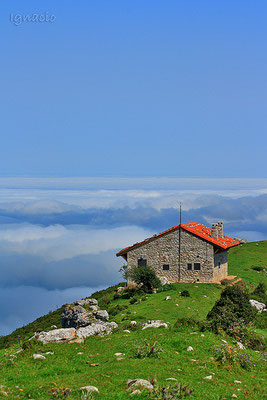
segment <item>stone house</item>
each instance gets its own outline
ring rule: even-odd
[[[128,269],[132,266],[143,266],[147,265],[153,268],[160,279],[164,278],[170,282],[203,282],[207,283],[218,282],[227,277],[228,273],[227,253],[229,248],[234,246],[239,245],[239,241],[223,235],[223,223],[212,224],[212,229],[196,222],[179,224],[161,233],[155,235],[120,251],[116,255],[121,256],[127,261]]]

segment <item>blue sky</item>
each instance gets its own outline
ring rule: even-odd
[[[10,175],[25,174],[30,175],[87,176],[266,177],[266,117],[267,5],[265,1],[201,1],[78,1],[24,1],[1,2],[1,37],[1,137],[0,160],[1,174]],[[56,16],[54,23],[35,23],[25,22],[16,27],[10,20],[10,14],[21,16],[46,13]]]
[[[226,234],[256,240],[267,239],[267,139],[266,86],[267,54],[267,1],[159,1],[155,0],[113,1],[11,1],[0,4],[0,79],[1,135],[0,158],[0,294],[1,336],[63,304],[91,294],[95,290],[116,283],[121,279],[117,271],[123,262],[114,256],[119,249],[178,224],[178,201],[182,202],[184,223],[195,220],[206,225],[223,220]],[[53,16],[54,22],[17,22],[30,18],[33,14]]]

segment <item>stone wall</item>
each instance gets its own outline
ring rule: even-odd
[[[228,255],[227,251],[223,251],[214,255],[214,282],[219,281],[227,277],[228,273],[228,269],[227,256]]]
[[[215,259],[221,262],[220,268],[214,266],[214,249],[212,244],[182,229],[181,232],[181,265],[180,269],[182,282],[212,282],[224,278],[227,274],[227,252],[219,253]],[[131,250],[127,254],[127,261],[129,267],[138,265],[138,259],[142,258],[147,260],[147,265],[151,267],[155,270],[158,277],[165,277],[171,282],[178,282],[179,273],[178,269],[179,257],[179,229],[166,234],[136,248]],[[200,263],[200,270],[194,270],[194,263]],[[168,265],[170,270],[163,270],[163,265]],[[188,263],[192,264],[192,269],[188,270]]]

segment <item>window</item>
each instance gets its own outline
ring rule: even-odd
[[[194,270],[200,270],[200,263],[194,263]]]
[[[187,270],[192,270],[192,263],[188,263],[187,266]]]
[[[147,260],[142,258],[142,256],[139,260],[138,258],[138,267],[143,267],[147,266]]]
[[[164,264],[163,266],[163,270],[169,270],[169,264]]]

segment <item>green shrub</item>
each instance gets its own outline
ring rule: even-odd
[[[158,358],[161,353],[163,352],[163,348],[161,346],[157,341],[153,343],[150,343],[146,340],[145,340],[141,343],[143,344],[138,345],[135,347],[134,356],[137,358],[155,357]]]
[[[173,383],[166,385],[162,386],[158,386],[153,380],[154,387],[151,393],[143,393],[142,391],[142,400],[150,400],[148,399],[159,400],[168,399],[177,400],[184,399],[190,397],[193,393],[193,391],[189,386],[177,383]]]
[[[255,321],[255,327],[259,329],[267,329],[267,312],[261,312],[263,313],[258,313],[258,314]]]
[[[155,288],[156,288],[160,286],[160,281],[157,277],[155,272],[152,268],[148,266],[144,266],[140,267],[135,266],[128,269],[128,277],[134,282],[140,285],[142,285],[142,289],[146,292],[150,292]]]
[[[116,315],[120,312],[128,308],[128,306],[126,305],[121,305],[117,304],[117,305],[109,309],[108,311],[111,316],[115,316]]]
[[[263,283],[259,283],[259,284],[251,294],[250,298],[251,297],[253,297],[253,299],[257,300],[266,304],[267,302],[266,289],[266,285]]]
[[[186,297],[190,297],[190,294],[188,290],[185,290],[181,292],[181,296]]]
[[[259,335],[254,331],[250,325],[246,326],[247,325],[235,323],[227,329],[227,334],[232,337],[239,341],[246,346],[254,350],[263,351],[266,349],[266,345],[264,337]]]
[[[230,280],[228,279],[224,279],[221,281],[221,285],[227,286],[228,284],[229,286]]]
[[[228,344],[224,344],[220,346],[215,346],[214,351],[214,357],[217,362],[219,362],[220,365],[229,363],[241,365],[240,366],[245,369],[250,370],[253,365],[250,355],[244,352],[241,352],[238,346],[233,346]]]
[[[207,321],[197,320],[192,317],[181,317],[175,322],[174,327],[175,329],[179,328],[177,329],[188,327],[193,328],[197,328],[201,331],[210,330],[210,323]]]
[[[138,303],[139,300],[137,296],[135,296],[130,299],[130,304],[134,304]]]
[[[226,331],[235,324],[240,324],[244,323],[247,324],[250,322],[255,320],[257,312],[249,303],[249,295],[247,291],[242,289],[239,285],[233,285],[225,288],[221,294],[220,298],[215,304],[211,311],[207,314],[207,319],[210,323],[213,331],[218,332],[220,328]]]
[[[264,270],[264,267],[260,266],[255,266],[250,269],[260,272]]]

